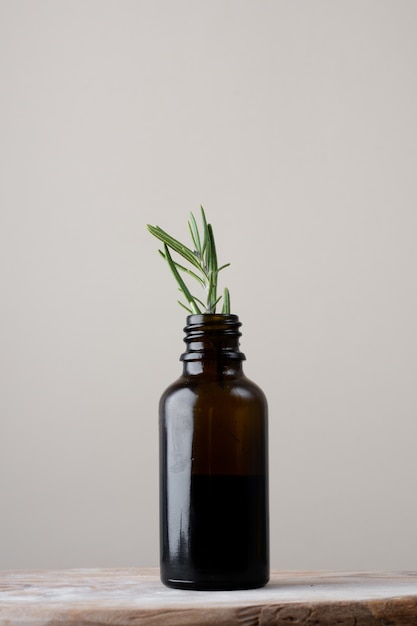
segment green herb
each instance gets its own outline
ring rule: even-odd
[[[216,313],[216,308],[222,296],[217,296],[219,272],[230,265],[230,263],[218,267],[216,248],[212,225],[207,223],[203,207],[201,207],[202,226],[199,230],[195,217],[191,212],[188,226],[192,241],[192,249],[181,243],[157,226],[146,225],[149,232],[164,243],[164,249],[158,251],[167,262],[187,303],[179,302],[190,314],[199,314],[203,313],[210,314]],[[196,280],[205,293],[205,302],[191,293],[182,277],[183,272]],[[223,294],[222,314],[230,314],[230,294],[226,287]],[[181,256],[192,268],[180,264],[172,257],[171,250]]]

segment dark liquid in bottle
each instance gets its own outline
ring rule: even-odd
[[[268,579],[267,484],[264,476],[217,475],[192,475],[189,486],[183,483],[182,487],[189,490],[189,498],[178,498],[161,504],[170,509],[170,517],[181,521],[180,540],[173,544],[170,540],[169,528],[165,528],[163,533],[164,541],[163,549],[162,570],[166,583],[182,588],[206,589],[245,588],[264,586]],[[173,532],[173,540],[179,533]]]

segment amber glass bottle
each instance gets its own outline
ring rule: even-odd
[[[185,331],[186,352],[181,356],[184,367],[183,375],[166,390],[160,401],[160,502],[161,580],[167,586],[186,589],[217,590],[255,588],[265,585],[269,578],[267,419],[267,404],[263,392],[244,375],[242,367],[244,356],[239,350],[240,324],[237,315],[205,314],[188,316]]]

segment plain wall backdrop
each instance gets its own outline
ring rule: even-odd
[[[0,0],[0,568],[158,565],[158,482],[157,405],[162,390],[179,375],[185,313],[178,305],[176,286],[144,224],[158,224],[181,239],[189,237],[185,221],[202,203],[215,230],[220,261],[233,263],[222,275],[231,292],[232,309],[243,322],[242,350],[247,354],[246,373],[266,391],[270,411],[271,555],[273,568],[415,569],[417,564],[416,442],[417,438],[417,250],[417,2],[411,0]]]

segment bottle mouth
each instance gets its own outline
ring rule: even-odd
[[[241,326],[241,322],[239,320],[238,315],[232,314],[216,314],[206,313],[204,314],[194,314],[187,316],[186,321],[187,326],[183,329],[186,333],[189,326],[201,325],[208,326],[216,325],[216,326],[224,324],[228,326],[233,325]]]
[[[184,341],[187,346],[187,351],[181,355],[181,361],[196,360],[204,358],[209,355],[213,356],[216,355],[225,358],[238,359],[245,360],[245,355],[239,349],[239,340],[241,333],[239,330],[241,323],[237,315],[231,314],[195,314],[187,316],[186,322],[187,324],[184,329],[185,335]]]

